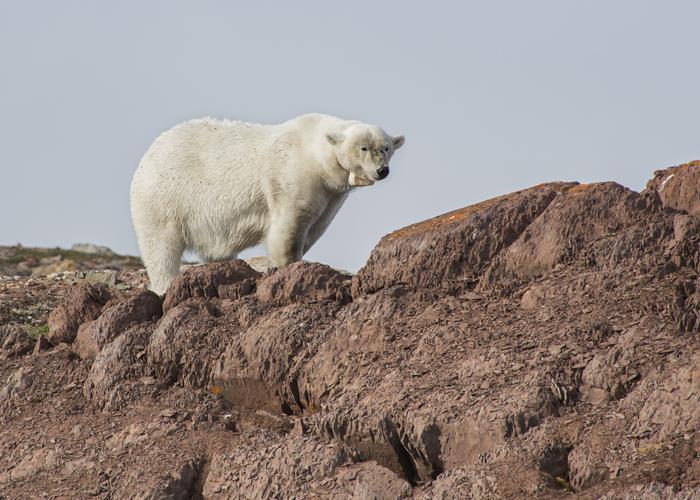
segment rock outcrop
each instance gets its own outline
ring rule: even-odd
[[[0,364],[0,447],[0,487],[12,494],[50,490],[58,493],[162,498],[523,498],[573,495],[585,498],[692,498],[700,494],[700,217],[700,163],[660,170],[640,194],[614,183],[549,183],[489,200],[393,232],[381,239],[363,268],[353,278],[322,264],[302,262],[261,274],[241,260],[190,267],[175,280],[163,299],[138,288],[122,291],[95,285],[72,285],[48,323],[53,349],[34,349],[22,329],[0,327],[4,365]],[[52,423],[40,437],[27,430],[36,414]]]
[[[49,332],[48,339],[54,345],[63,342],[69,343],[74,341],[80,326],[88,321],[96,319],[100,314],[104,306],[111,297],[107,287],[91,285],[87,283],[81,283],[70,288],[64,302],[58,307],[52,311],[48,319]]]
[[[260,277],[260,273],[254,270],[242,260],[238,260],[231,262],[220,262],[211,264],[207,266],[199,266],[185,270],[175,279],[166,293],[162,311],[166,312],[185,300],[198,297],[210,299],[215,298],[221,298],[236,299],[253,292],[256,278]]]
[[[647,191],[656,192],[665,206],[673,210],[695,216],[700,218],[700,161],[694,161],[689,163],[657,171],[647,185]]]

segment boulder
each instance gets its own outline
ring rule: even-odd
[[[339,443],[325,443],[307,436],[295,436],[277,437],[268,433],[257,433],[252,439],[232,450],[215,454],[212,458],[209,472],[204,483],[203,494],[204,498],[223,499],[236,496],[246,498],[411,498],[411,485],[404,480],[373,462],[354,464],[354,454],[348,447]]]
[[[0,327],[0,360],[3,360],[23,355],[31,351],[34,346],[34,340],[25,332],[23,328],[18,325],[4,325]]]
[[[146,361],[144,356],[153,327],[150,323],[140,323],[120,335],[97,354],[83,387],[84,396],[100,409],[113,410],[121,408],[133,402],[144,388],[137,380],[144,375]]]
[[[284,305],[296,302],[310,303],[322,301],[334,301],[345,303],[351,301],[350,284],[349,277],[324,264],[299,261],[281,269],[275,270],[258,280],[257,286],[256,297],[262,302],[278,305]]]
[[[52,347],[46,336],[40,335],[36,340],[33,349],[33,354],[37,354],[41,352],[49,350]]]
[[[79,328],[83,323],[93,320],[99,316],[103,307],[111,297],[110,293],[105,286],[85,283],[78,283],[70,286],[62,303],[50,313],[48,320],[49,331],[48,339],[54,346],[62,342],[69,343],[73,342]]]
[[[149,292],[136,292],[144,274],[119,274],[133,296],[112,289],[99,314],[81,326],[74,346],[62,345],[34,356],[19,356],[0,363],[0,449],[0,482],[7,497],[34,496],[79,484],[75,495],[148,498],[544,498],[570,496],[597,498],[693,496],[700,485],[700,363],[697,333],[700,328],[700,218],[662,196],[674,178],[656,188],[636,193],[614,183],[549,183],[491,200],[392,233],[380,241],[367,265],[353,279],[320,264],[301,262],[260,275],[241,262],[216,263],[187,269],[166,295],[167,311],[160,317],[160,299]],[[10,308],[0,302],[2,318],[41,324],[42,301],[67,285],[61,280],[2,280],[1,298],[11,297]],[[15,330],[4,329],[10,351],[27,340]],[[39,457],[55,452],[47,465]]]
[[[148,373],[189,388],[213,390],[238,407],[261,409],[276,413],[301,412],[295,391],[294,376],[296,368],[296,356],[316,340],[317,332],[325,330],[331,323],[341,304],[335,301],[311,304],[291,304],[284,307],[271,308],[259,303],[253,296],[240,300],[220,303],[217,307],[205,299],[190,299],[169,310],[160,321],[151,336],[148,348]]]
[[[224,352],[212,366],[211,381],[214,386],[220,389],[222,396],[237,407],[259,409],[277,413],[301,413],[302,409],[296,379],[297,370],[302,366],[324,332],[333,325],[333,321],[341,306],[336,301],[311,304],[292,304],[284,307],[260,311],[259,316],[238,322],[238,328],[226,327],[232,334],[228,338]],[[226,318],[230,318],[237,314],[242,319],[251,314],[239,302],[221,309]]]
[[[652,437],[661,442],[673,435],[679,433],[696,432],[700,427],[700,353],[696,353],[687,364],[676,367],[671,376],[666,380],[646,398],[633,428],[638,431],[649,429],[654,429]]]
[[[587,243],[624,232],[628,228],[637,229],[645,220],[652,220],[648,212],[654,207],[654,198],[643,196],[613,182],[592,184],[584,184],[571,187],[552,200],[539,216],[528,225],[517,238],[494,259],[481,280],[481,288],[485,289],[510,280],[527,281],[544,274],[559,265],[569,263],[576,259]],[[633,261],[635,256],[644,256],[644,249],[640,247],[640,237],[631,237],[626,240],[618,238],[613,252],[608,246],[601,252],[593,252],[588,263],[614,266],[620,264],[623,259]],[[666,228],[669,220],[664,220]]]
[[[689,163],[656,171],[653,178],[647,184],[646,190],[656,192],[664,206],[679,211],[695,216],[700,218],[700,161],[694,161]]]
[[[187,269],[175,278],[167,290],[164,298],[163,309],[166,312],[180,303],[191,298],[220,298],[233,299],[250,294],[255,290],[255,280],[261,275],[242,260],[236,260],[219,262],[198,266],[194,266]]]
[[[0,389],[0,402],[21,394],[31,387],[35,379],[33,371],[27,368],[21,367],[10,374],[5,383]]]
[[[107,308],[98,318],[82,325],[78,331],[74,344],[74,350],[82,359],[93,359],[104,347],[134,324],[156,320],[162,315],[162,301],[159,296],[149,290],[142,290]]]
[[[472,286],[498,253],[515,241],[519,236],[549,205],[555,198],[573,187],[576,183],[548,183],[469,206],[395,231],[382,238],[371,254],[367,263],[353,279],[353,296],[375,292],[381,288],[399,285],[426,287]]]
[[[189,388],[207,388],[212,367],[228,344],[228,340],[231,335],[228,328],[223,327],[225,321],[218,309],[205,299],[200,298],[187,300],[169,309],[159,322],[150,338],[147,350],[148,373],[170,382],[177,382]]]

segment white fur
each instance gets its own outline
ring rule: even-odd
[[[300,259],[324,232],[345,200],[352,186],[371,185],[380,178],[378,171],[404,142],[403,136],[391,137],[378,127],[319,114],[308,114],[278,125],[262,125],[207,118],[188,121],[161,134],[143,157],[133,177],[131,185],[131,213],[140,251],[148,272],[152,290],[162,295],[179,270],[181,256],[186,249],[193,250],[205,261],[234,258],[244,249],[265,242],[270,260],[276,266],[283,266]]]

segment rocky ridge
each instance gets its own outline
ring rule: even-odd
[[[476,204],[396,231],[381,239],[363,268],[352,278],[323,264],[302,262],[262,273],[240,260],[185,269],[162,299],[142,288],[145,278],[140,271],[120,271],[113,286],[81,279],[23,278],[0,281],[0,299],[10,311],[42,296],[45,304],[34,320],[48,323],[48,332],[34,341],[19,315],[5,314],[0,322],[0,491],[7,499],[37,496],[171,498],[680,498],[700,497],[700,179],[699,161],[657,172],[640,194],[614,183],[548,183]]]

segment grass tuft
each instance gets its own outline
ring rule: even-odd
[[[27,335],[35,339],[43,335],[47,335],[49,331],[49,327],[48,324],[44,324],[40,325],[23,325],[22,327]]]

